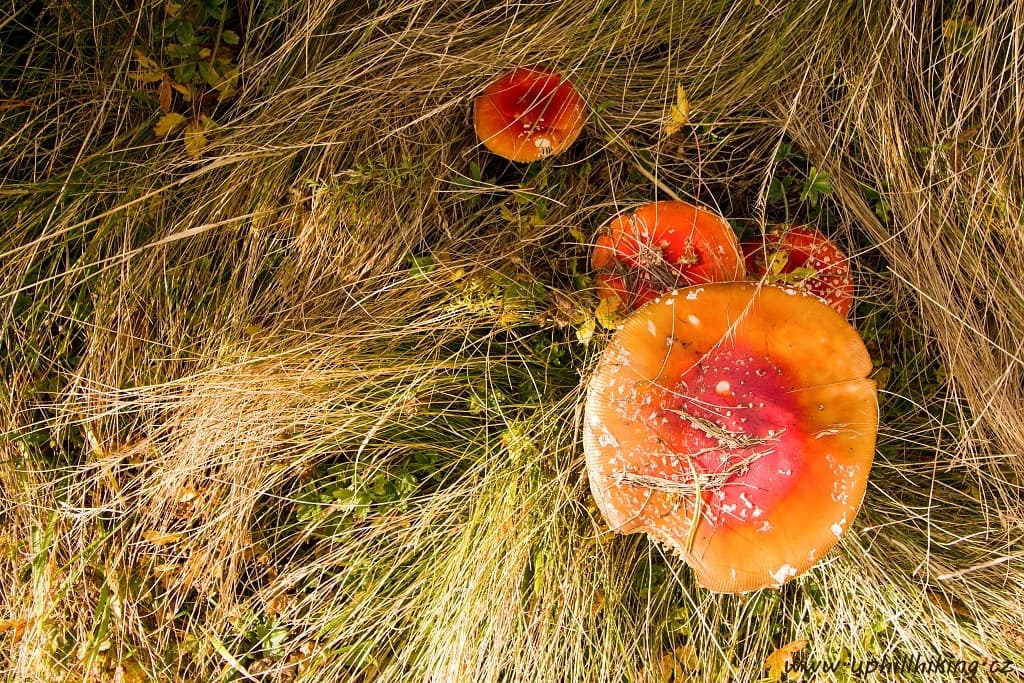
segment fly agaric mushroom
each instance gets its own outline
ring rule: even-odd
[[[755,277],[764,279],[769,284],[780,284],[808,291],[824,301],[844,316],[848,314],[853,302],[853,284],[849,261],[845,255],[835,244],[819,231],[808,226],[798,227],[788,227],[780,226],[767,233],[763,241],[746,242],[742,246],[748,272]]]
[[[577,139],[585,123],[584,101],[572,84],[560,75],[536,68],[515,68],[487,86],[474,103],[474,123],[478,137],[489,150],[514,162],[530,162],[562,152]]]
[[[715,592],[743,592],[781,584],[810,568],[831,549],[859,511],[873,457],[877,425],[876,386],[867,376],[873,366],[862,339],[845,319],[818,299],[795,291],[746,281],[695,286],[669,293],[630,316],[612,339],[589,384],[584,427],[584,444],[591,489],[605,520],[619,533],[644,532],[675,550],[694,569],[700,584]]]
[[[727,222],[715,213],[682,201],[658,201],[621,214],[612,220],[596,241],[592,259],[598,293],[601,298],[618,298],[628,311],[637,308],[659,295],[678,287],[693,284],[744,279],[744,266],[736,236]]]

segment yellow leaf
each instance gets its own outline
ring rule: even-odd
[[[595,591],[591,608],[591,613],[594,617],[601,612],[606,605],[606,599],[603,591],[598,588]]]
[[[184,140],[186,151],[191,158],[197,160],[201,158],[203,150],[207,144],[207,140],[204,134],[205,127],[204,124],[198,121],[193,121],[188,124],[185,129]]]
[[[128,77],[134,80],[144,83],[152,83],[160,81],[163,77],[163,73],[143,72],[129,72]]]
[[[165,113],[165,114],[170,112],[172,93],[171,82],[169,77],[165,74],[161,80],[160,85],[158,88],[158,101],[161,111]]]
[[[765,659],[763,668],[768,670],[769,676],[772,680],[781,680],[787,666],[792,660],[794,654],[804,649],[807,645],[807,640],[796,640],[776,650]]]
[[[621,305],[621,300],[617,297],[612,297],[602,298],[596,308],[594,314],[597,321],[603,328],[611,330],[616,329],[621,321],[621,316],[618,311]]]
[[[147,83],[160,81],[163,78],[164,72],[160,65],[155,61],[147,56],[140,50],[133,51],[138,64],[138,71],[129,73],[129,77],[135,80]]]
[[[685,123],[689,121],[690,111],[690,107],[684,87],[680,83],[677,87],[677,101],[674,108],[680,120],[680,123]]]
[[[184,533],[167,533],[154,530],[147,530],[142,532],[143,539],[156,546],[160,546],[172,544],[177,542],[184,538]]]
[[[670,110],[670,121],[665,125],[664,130],[666,137],[672,136],[677,132],[689,121],[690,115],[690,107],[684,87],[681,84],[677,86],[677,100]]]
[[[699,661],[695,647],[691,644],[687,644],[665,653],[661,657],[653,671],[645,671],[643,680],[659,681],[663,683],[681,683],[691,679],[691,674],[699,671]]]
[[[145,683],[149,680],[144,669],[138,663],[130,659],[120,661],[115,672],[115,681],[119,683]]]
[[[595,331],[595,318],[588,318],[575,329],[577,340],[585,346],[588,345]]]
[[[171,86],[177,92],[182,95],[187,102],[191,102],[193,98],[193,94],[191,89],[188,85],[175,82],[172,81]]]
[[[201,495],[199,491],[193,488],[185,486],[180,489],[177,495],[177,502],[183,504],[190,503]]]
[[[171,112],[162,116],[158,120],[154,128],[154,134],[158,137],[164,137],[178,130],[186,124],[186,118],[180,114]]]
[[[5,620],[0,620],[0,633],[4,633],[12,630],[16,635],[16,639],[24,631],[27,623],[25,619],[7,619]]]
[[[699,660],[696,649],[691,643],[677,648],[674,652],[676,659],[687,669],[691,671],[697,671],[699,667]]]

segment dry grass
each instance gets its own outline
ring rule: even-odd
[[[137,46],[159,55],[160,2],[118,12],[71,2],[0,8],[0,344],[2,456],[0,661],[9,681],[104,680],[660,680],[676,671],[701,680],[758,680],[770,652],[799,638],[819,660],[922,654],[1023,664],[1024,406],[1024,164],[1020,6],[917,4],[671,2],[527,4],[405,0],[378,7],[316,0],[258,12],[238,4],[240,92],[213,112],[217,122],[200,161],[189,159],[178,135],[155,140],[156,88],[130,79]],[[815,219],[852,253],[862,301],[854,316],[878,364],[883,422],[872,483],[861,516],[827,563],[783,589],[741,597],[712,595],[695,586],[685,566],[642,538],[611,536],[590,500],[578,434],[584,382],[603,343],[601,332],[585,347],[575,333],[597,302],[586,281],[588,240],[617,209],[669,191],[717,207],[751,235],[773,221]],[[469,102],[505,66],[542,64],[570,74],[594,109],[583,139],[564,157],[525,168],[487,155],[470,130]],[[833,191],[819,201],[774,195],[772,179],[804,179],[810,166],[827,172]],[[693,123],[669,139],[661,134],[680,83],[689,95]]]

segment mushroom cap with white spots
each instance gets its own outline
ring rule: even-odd
[[[488,85],[474,103],[474,125],[479,139],[492,152],[514,162],[530,162],[560,153],[572,145],[580,135],[586,120],[585,103],[572,83],[560,75],[542,69],[521,67],[509,71]]]
[[[744,260],[734,230],[724,218],[709,209],[681,201],[658,201],[641,205],[618,214],[599,233],[591,256],[598,293],[602,298],[618,298],[623,304],[624,310],[630,311],[677,287],[703,283],[742,280],[745,276]]]
[[[814,273],[792,284],[818,297],[844,316],[848,314],[853,304],[854,289],[850,261],[840,248],[824,234],[811,226],[783,226],[775,226],[762,239],[744,243],[741,247],[745,257],[747,269],[753,277],[773,277],[768,273],[769,263],[775,253],[784,254],[786,261],[778,275],[791,274],[798,269],[805,269]]]
[[[629,317],[610,343],[589,383],[584,425],[584,444],[591,489],[603,516],[618,533],[644,532],[675,550],[693,567],[701,584],[717,592],[738,592],[778,585],[806,571],[824,556],[854,519],[862,501],[874,452],[878,416],[875,383],[867,377],[873,365],[861,339],[844,317],[816,298],[750,282],[708,284],[680,290],[679,296],[653,302]]]

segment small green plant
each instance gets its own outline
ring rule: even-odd
[[[809,171],[803,185],[803,189],[800,195],[800,200],[808,202],[813,207],[817,207],[822,197],[832,194],[831,181],[827,173],[812,166]]]
[[[173,2],[166,4],[166,17],[160,26],[161,56],[151,57],[142,49],[135,50],[137,69],[128,76],[140,84],[157,84],[156,97],[161,115],[154,128],[154,134],[161,139],[184,129],[184,148],[192,159],[199,159],[208,143],[207,133],[217,126],[213,116],[217,105],[237,95],[239,72],[236,60],[240,38],[238,33],[224,27],[232,17],[231,5],[225,0],[200,0],[196,2],[177,3]]]

